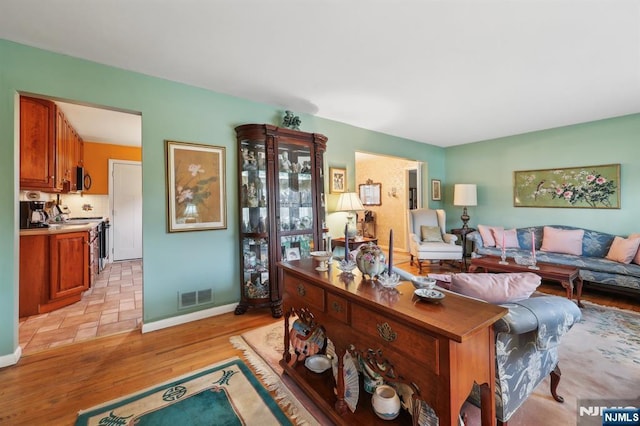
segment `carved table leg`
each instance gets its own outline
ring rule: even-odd
[[[555,369],[550,373],[551,385],[551,393],[554,399],[560,403],[564,402],[564,398],[561,396],[557,394],[557,388],[559,384],[561,377],[561,372],[559,368],[559,365],[556,365]]]
[[[281,299],[280,301],[272,302],[271,305],[272,317],[275,318],[279,318],[283,316],[283,303]]]
[[[572,300],[573,296],[573,287],[574,289],[573,281],[574,280],[570,279],[566,281],[561,281],[562,286],[566,289],[566,295],[567,299]]]
[[[479,385],[480,389],[481,405],[481,425],[483,426],[494,425],[496,419],[495,396],[495,389],[494,389],[486,383]]]
[[[581,301],[581,297],[583,285],[583,281],[579,276],[576,280],[577,284],[577,290],[576,294],[577,298],[577,303],[580,308],[584,308],[584,306]]]

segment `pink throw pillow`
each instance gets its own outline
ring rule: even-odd
[[[492,230],[494,239],[496,243],[496,248],[502,248],[502,244],[504,240],[504,248],[519,248],[519,246],[516,229],[506,230],[502,229]]]
[[[626,239],[618,236],[616,236],[613,241],[608,253],[605,257],[607,259],[618,262],[628,264],[632,261],[637,254],[640,243],[640,238],[630,238]]]
[[[495,227],[483,225],[478,225],[478,230],[481,235],[483,242],[484,247],[496,247],[496,242],[493,235],[493,230],[498,230],[502,231],[504,227]]]
[[[543,236],[542,245],[540,249],[542,251],[570,254],[581,256],[582,254],[582,242],[584,234],[584,230],[567,230],[544,226],[543,231]]]
[[[632,262],[636,264],[640,264],[640,247],[634,258],[632,261]],[[640,233],[634,233],[629,236],[629,239],[640,238]]]
[[[521,273],[504,273],[500,274],[484,273],[460,273],[452,276],[451,287],[451,291],[479,299],[496,304],[511,302],[528,298],[534,292],[541,282],[541,278],[536,274],[529,272]]]

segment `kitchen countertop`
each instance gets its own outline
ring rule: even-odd
[[[50,235],[55,234],[75,232],[79,232],[88,231],[95,227],[100,225],[102,221],[94,221],[90,223],[75,224],[73,223],[67,223],[59,225],[58,224],[45,228],[20,229],[20,236]]]

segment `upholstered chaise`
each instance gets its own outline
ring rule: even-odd
[[[414,260],[417,260],[419,271],[422,272],[422,266],[421,262],[425,260],[462,260],[462,246],[456,244],[457,236],[446,233],[445,229],[446,219],[445,211],[440,209],[436,210],[428,209],[416,209],[408,211],[408,221],[411,265]],[[430,227],[432,231],[435,227],[439,231],[434,238],[422,238]]]

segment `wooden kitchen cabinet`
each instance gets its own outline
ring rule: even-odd
[[[19,292],[19,317],[25,317],[39,314],[39,307],[48,300],[49,266],[49,235],[34,235],[32,236],[20,236],[20,243]]]
[[[19,316],[21,317],[46,313],[79,301],[83,292],[89,289],[89,274],[90,270],[89,257],[90,253],[89,238],[90,232],[86,231],[77,232],[20,236],[20,285]]]
[[[21,96],[20,101],[20,188],[48,191],[55,191],[56,187],[55,177],[56,173],[55,149],[56,111],[55,105],[52,101]]]
[[[81,293],[89,288],[89,232],[75,232],[71,233],[50,235],[50,300],[55,300],[81,294]]]
[[[36,190],[47,192],[68,192],[77,190],[76,167],[83,165],[83,140],[68,121],[63,112],[54,102],[44,99],[21,96],[20,101],[20,188]]]

